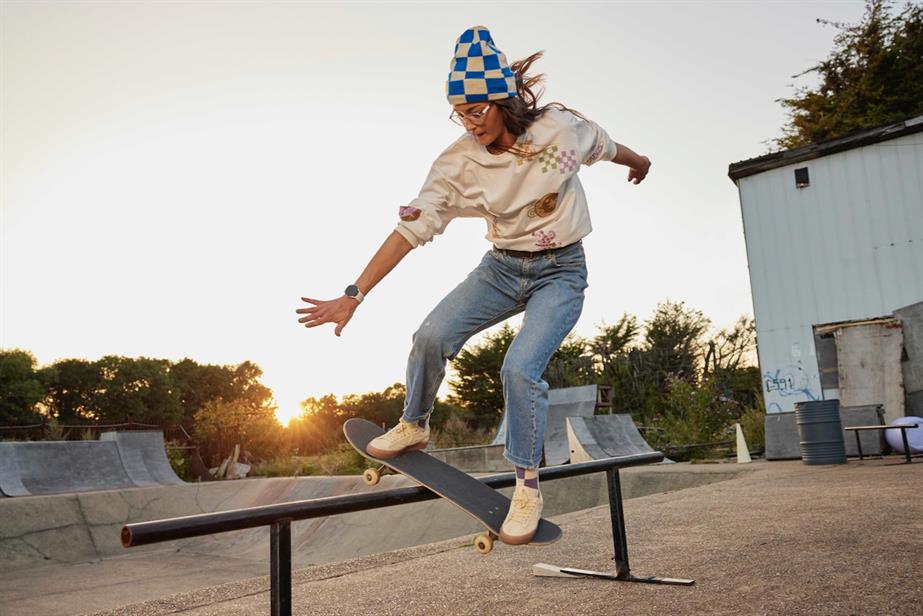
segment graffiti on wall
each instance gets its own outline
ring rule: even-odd
[[[800,362],[776,370],[763,372],[763,385],[767,400],[767,410],[771,412],[782,411],[781,405],[777,402],[769,402],[770,397],[788,398],[793,397],[809,400],[818,400],[817,395],[812,392],[809,385],[809,377]]]

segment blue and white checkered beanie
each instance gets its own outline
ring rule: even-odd
[[[482,26],[476,26],[466,30],[457,40],[446,87],[448,100],[451,105],[517,97],[516,77],[509,67],[505,56],[495,45],[487,28]]]

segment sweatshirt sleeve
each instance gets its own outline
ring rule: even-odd
[[[395,230],[399,233],[415,248],[431,241],[435,235],[441,234],[451,220],[459,215],[457,208],[457,194],[440,168],[440,160],[436,160],[431,169],[417,198],[413,199],[408,205],[400,208],[401,220]]]
[[[583,165],[589,166],[601,160],[611,161],[617,154],[617,145],[609,136],[606,131],[594,122],[581,119],[569,113],[576,134],[578,147],[578,155]]]

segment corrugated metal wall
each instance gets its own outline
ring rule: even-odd
[[[823,399],[814,345],[813,325],[890,315],[895,309],[923,300],[923,132],[772,170],[738,180],[767,411],[790,411],[797,400]],[[799,189],[795,186],[794,169],[808,167],[811,186]]]

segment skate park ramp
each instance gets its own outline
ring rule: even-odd
[[[0,494],[9,497],[18,497],[179,484],[183,483],[172,470],[166,457],[162,432],[117,433],[102,433],[100,441],[66,441],[6,442],[0,443]]]
[[[573,463],[641,453],[649,453],[654,451],[640,433],[630,414],[616,414],[612,415],[599,415],[584,417],[567,417],[566,421],[570,460]]]
[[[162,432],[156,431],[127,431],[125,432],[105,432],[100,435],[100,441],[111,441],[116,443],[125,470],[138,487],[158,485],[178,485],[184,483],[175,473],[167,457]]]
[[[569,447],[567,437],[566,417],[592,417],[595,411],[597,398],[597,385],[591,385],[548,390],[549,404],[545,430],[544,449],[545,466],[560,465],[569,461]],[[492,444],[504,444],[506,436],[506,415],[503,419]]]

